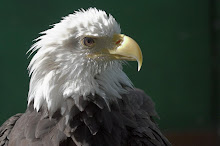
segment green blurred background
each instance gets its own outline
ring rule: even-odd
[[[135,39],[141,47],[143,52],[144,60],[143,66],[140,72],[137,72],[137,64],[132,62],[124,69],[136,87],[144,89],[146,93],[150,95],[156,104],[156,108],[161,118],[158,122],[160,127],[171,139],[175,143],[175,135],[183,133],[196,133],[193,136],[203,133],[211,133],[211,137],[216,135],[220,118],[219,97],[220,93],[219,88],[219,73],[220,24],[220,2],[217,0],[140,0],[133,1],[93,0],[65,0],[61,1],[55,0],[40,0],[36,1],[26,0],[1,0],[0,5],[0,65],[1,69],[0,74],[1,80],[0,89],[0,124],[13,115],[19,112],[24,112],[26,108],[29,82],[27,67],[30,60],[26,52],[33,43],[33,40],[39,36],[38,33],[49,28],[49,25],[59,22],[62,17],[67,15],[80,8],[96,7],[112,14],[120,24],[123,33]]]

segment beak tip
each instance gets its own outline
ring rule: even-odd
[[[141,67],[138,67],[138,73],[140,71]]]
[[[140,52],[139,53],[139,57],[136,59],[138,63],[138,73],[140,71],[142,66],[143,60],[143,58],[141,50],[139,50]]]
[[[139,63],[138,61],[138,73],[141,69],[142,63]]]

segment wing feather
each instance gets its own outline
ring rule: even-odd
[[[0,146],[7,146],[8,144],[9,138],[9,134],[10,136],[11,131],[13,128],[16,122],[21,116],[23,114],[19,113],[11,117],[6,121],[4,122],[0,128]]]
[[[159,117],[155,110],[154,104],[150,97],[145,94],[143,90],[137,89],[133,89],[135,90],[131,90],[127,95],[122,96],[126,106],[125,107],[121,106],[126,111],[131,110],[128,112],[131,112],[133,116],[134,114],[135,120],[133,117],[133,119],[136,124],[135,126],[126,125],[128,126],[129,139],[129,143],[135,144],[139,146],[140,145],[153,145],[151,146],[163,145],[161,146],[171,145],[167,139],[160,131],[157,124],[152,120],[152,117]],[[129,118],[125,111],[125,116]]]

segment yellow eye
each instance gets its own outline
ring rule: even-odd
[[[95,43],[94,39],[90,37],[84,37],[82,41],[84,43],[82,44],[88,47],[92,47]]]

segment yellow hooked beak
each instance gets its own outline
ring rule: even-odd
[[[113,46],[112,48],[104,49],[100,52],[96,52],[98,53],[92,55],[92,58],[100,56],[107,56],[112,59],[123,60],[133,61],[137,61],[138,63],[138,71],[140,70],[142,65],[143,59],[141,50],[138,44],[131,38],[125,35],[121,34],[116,34],[113,36],[112,43],[113,41]]]
[[[111,54],[117,59],[121,60],[136,61],[138,62],[138,71],[140,70],[142,65],[143,59],[141,50],[138,44],[131,38],[125,35],[121,34],[115,34],[113,38],[113,43],[114,41],[117,47],[114,49],[109,50],[110,55]]]

